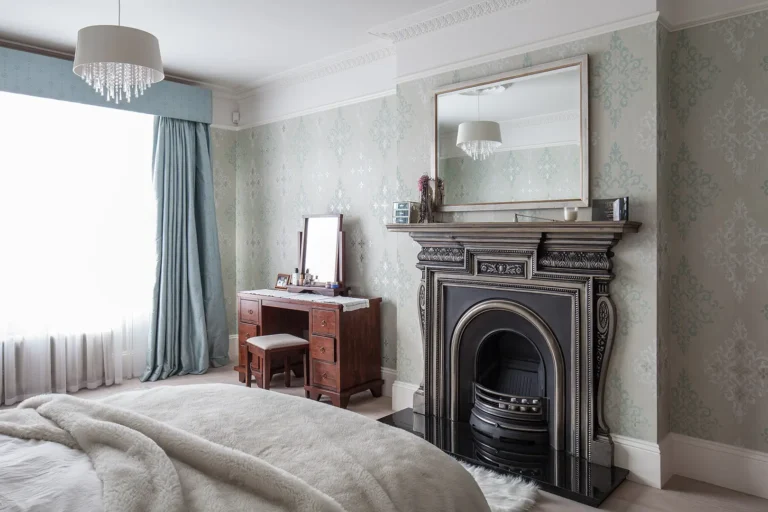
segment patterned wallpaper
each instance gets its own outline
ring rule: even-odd
[[[237,160],[237,132],[232,130],[212,128],[211,131],[215,202],[222,268],[225,302],[230,334],[237,334],[237,324],[236,295],[238,290],[236,286],[236,200]]]
[[[456,157],[446,158],[439,161],[439,175],[445,179],[445,204],[465,204],[483,202],[498,202],[555,199],[571,199],[580,197],[581,183],[581,174],[580,170],[581,156],[580,145],[561,145],[557,146],[508,151],[495,153],[485,160],[473,160],[468,157]]]
[[[671,276],[670,315],[671,392],[670,429],[682,434],[768,452],[768,289],[765,278],[768,271],[768,86],[768,12],[760,12],[674,33],[667,40],[671,63],[669,75],[670,113],[667,123],[669,162],[665,169],[670,206],[668,229],[669,272]]]
[[[298,264],[298,233],[302,228],[302,214],[341,213],[346,234],[346,281],[354,293],[382,297],[382,366],[397,368],[397,309],[403,305],[412,285],[406,281],[406,268],[416,261],[399,261],[396,249],[396,235],[387,232],[384,225],[391,220],[392,202],[409,194],[397,171],[398,103],[394,95],[315,114],[239,131],[227,150],[228,160],[220,166],[225,176],[236,153],[236,206],[233,212],[229,203],[222,207],[235,216],[236,290],[273,287],[277,273],[290,273]]]
[[[612,285],[612,292],[619,311],[619,330],[610,366],[607,390],[607,419],[613,432],[654,442],[657,437],[657,219],[657,26],[651,23],[558,46],[398,85],[399,141],[397,148],[398,177],[408,185],[415,183],[419,175],[429,172],[433,125],[431,91],[444,85],[588,53],[590,58],[590,162],[592,198],[631,196],[631,219],[644,222],[640,233],[627,236],[617,247],[615,259],[617,276]],[[397,238],[398,258],[405,264],[410,288],[404,308],[399,308],[397,315],[398,348],[397,357],[398,379],[418,384],[422,375],[422,351],[414,290],[421,274],[414,266],[418,249],[408,236]],[[513,212],[458,214],[449,216],[456,220],[509,220]],[[408,199],[417,199],[416,190],[408,186]],[[563,216],[560,210],[549,214]]]
[[[422,355],[415,294],[420,275],[414,265],[418,248],[409,237],[387,234],[383,227],[394,199],[417,199],[415,180],[429,170],[433,128],[430,92],[439,86],[584,53],[590,54],[590,147],[593,198],[630,195],[632,219],[644,222],[640,234],[627,236],[616,249],[616,277],[612,289],[621,321],[607,387],[608,420],[614,432],[651,441],[659,440],[669,431],[768,452],[768,289],[763,278],[768,268],[768,76],[768,13],[758,13],[670,34],[653,23],[399,85],[397,95],[245,131],[214,133],[222,253],[228,290],[271,285],[275,274],[293,267],[301,213],[342,211],[348,233],[351,282],[360,292],[385,296],[384,365],[398,370],[398,379],[416,384],[422,379]],[[454,215],[444,220],[508,220],[511,212]]]

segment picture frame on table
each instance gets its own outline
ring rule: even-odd
[[[290,274],[285,274],[279,273],[276,280],[275,289],[286,290],[290,282],[291,277]]]

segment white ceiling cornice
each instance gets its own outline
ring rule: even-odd
[[[237,99],[244,99],[254,95],[261,89],[286,86],[311,81],[379,61],[395,55],[395,47],[390,43],[377,41],[330,57],[265,78],[237,91]]]
[[[370,29],[369,33],[396,43],[478,18],[496,13],[509,8],[518,7],[531,4],[535,0],[486,0],[478,2],[477,0],[453,0],[428,9]]]
[[[677,13],[676,19],[672,19],[665,13],[660,15],[660,21],[664,27],[673,32],[683,30],[713,23],[737,17],[768,10],[768,0],[754,1],[756,0],[745,1],[741,0],[740,5],[732,4],[722,6],[722,10],[714,11],[701,9],[700,4],[689,1],[690,5],[684,13]]]

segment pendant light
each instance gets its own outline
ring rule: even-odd
[[[121,26],[121,1],[118,0],[118,25],[95,25],[79,29],[73,68],[73,72],[80,77],[97,92],[106,97],[107,101],[114,101],[117,105],[123,100],[130,102],[132,96],[137,98],[154,83],[164,80],[164,74],[158,39],[150,33],[133,28]]]
[[[491,121],[480,121],[480,96],[484,94],[481,90],[476,92],[477,102],[477,121],[464,122],[459,125],[456,145],[474,160],[484,160],[490,156],[497,148],[501,146],[501,132],[499,123]]]

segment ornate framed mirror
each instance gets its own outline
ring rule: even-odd
[[[588,56],[585,55],[456,84],[435,91],[435,149],[434,175],[443,179],[445,192],[444,203],[437,209],[442,212],[552,208],[589,205],[588,83]]]

